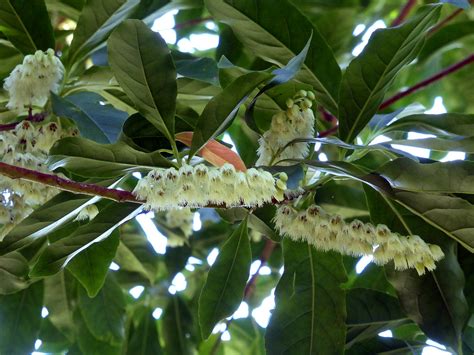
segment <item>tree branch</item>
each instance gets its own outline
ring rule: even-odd
[[[192,19],[191,20],[180,23],[174,26],[173,30],[177,30],[192,26],[205,22],[210,21],[213,19],[211,16],[208,16],[208,17]]]
[[[400,25],[408,16],[412,8],[416,5],[417,1],[418,0],[408,0],[401,10],[397,18],[396,17],[392,23],[391,22],[391,27],[394,27]]]
[[[465,59],[446,68],[438,73],[403,91],[393,96],[385,101],[380,105],[379,109],[382,110],[388,107],[394,103],[411,94],[437,81],[450,74],[455,72],[468,65],[474,62],[474,53],[465,58]]]
[[[136,198],[131,192],[122,190],[108,188],[93,184],[77,182],[57,176],[58,175],[44,173],[29,169],[15,166],[0,162],[0,174],[8,177],[12,179],[21,179],[39,183],[66,191],[75,193],[101,197],[119,202],[127,202],[142,203],[146,202]]]

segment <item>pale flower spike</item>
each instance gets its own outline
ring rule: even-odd
[[[356,220],[346,223],[340,216],[327,214],[320,206],[312,205],[307,210],[299,211],[289,206],[282,206],[278,208],[274,219],[276,227],[282,234],[296,241],[303,241],[322,251],[335,251],[345,255],[357,256],[372,255],[376,264],[383,265],[393,260],[396,270],[416,269],[419,275],[423,275],[426,270],[431,271],[435,269],[435,262],[441,260],[445,255],[438,245],[425,243],[419,236],[412,236],[404,237],[390,231],[387,226],[381,224],[376,226]]]
[[[64,67],[59,58],[55,56],[53,49],[49,49],[45,52],[40,50],[36,51],[34,55],[29,55],[25,56],[23,63],[16,66],[4,83],[4,88],[9,94],[9,100],[6,106],[9,110],[21,111],[26,107],[38,106],[43,107],[48,100],[50,91],[57,92],[59,88],[59,83],[63,76],[64,72]]]
[[[194,214],[190,208],[180,208],[166,211],[165,219],[167,227],[174,229],[179,228],[187,239],[192,235],[193,231],[192,227],[193,225]],[[185,239],[172,233],[168,233],[167,238],[167,247],[179,247],[185,245]]]
[[[230,163],[218,168],[210,167],[200,164],[196,166],[183,165],[179,170],[173,168],[167,169],[156,169],[150,172],[147,176],[140,180],[133,192],[138,198],[146,201],[145,209],[163,210],[177,209],[181,207],[203,207],[209,204],[222,205],[227,207],[238,206],[259,206],[272,201],[272,197],[278,200],[284,199],[282,188],[286,188],[284,181],[277,183],[271,173],[259,169],[251,168],[245,172],[237,171]]]
[[[7,164],[30,169],[46,173],[50,173],[45,164],[49,150],[54,144],[58,140],[65,137],[78,135],[77,129],[65,129],[61,127],[59,123],[54,122],[37,124],[27,121],[22,121],[11,131],[0,132],[0,161]],[[59,192],[59,190],[39,183],[30,182],[20,179],[11,179],[2,175],[0,178],[0,225],[12,226],[20,221],[31,213],[32,209],[38,205],[43,204]],[[0,238],[3,234],[5,230],[0,230]]]
[[[312,138],[314,135],[314,126],[315,120],[313,112],[311,108],[315,97],[313,93],[302,90],[291,99],[286,100],[287,110],[279,112],[273,116],[270,129],[264,133],[259,142],[257,166],[267,166],[272,165],[281,160],[288,159],[303,159],[308,153],[308,143],[303,142],[287,145],[292,141],[299,138]],[[292,162],[282,162],[278,165],[292,165]]]

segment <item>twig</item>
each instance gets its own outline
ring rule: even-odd
[[[211,16],[208,16],[208,17],[192,19],[191,20],[180,23],[174,26],[173,30],[179,30],[188,27],[192,26],[205,22],[209,21],[213,19]]]
[[[391,27],[394,27],[400,25],[408,16],[412,8],[416,5],[417,1],[418,0],[408,0],[401,10],[397,18],[396,17],[392,23],[391,22]]]
[[[428,78],[413,86],[408,89],[398,93],[385,101],[380,105],[379,109],[382,110],[388,107],[394,103],[407,96],[433,83],[450,74],[455,72],[468,65],[474,62],[474,54],[472,54],[463,60],[448,67],[436,74]]]
[[[8,177],[12,179],[23,179],[29,181],[36,182],[70,192],[94,196],[98,196],[119,202],[127,202],[142,203],[146,202],[136,198],[132,193],[128,191],[108,188],[93,184],[77,182],[70,180],[51,174],[44,173],[29,169],[15,166],[0,162],[0,174]]]
[[[324,131],[319,132],[318,134],[318,138],[321,138],[326,137],[332,134],[337,132],[338,128],[338,127],[337,123],[336,125]]]
[[[31,109],[31,107],[28,111],[28,115],[26,119],[24,120],[36,123],[41,122],[46,118],[46,114],[44,113],[38,113],[33,115]],[[14,130],[18,124],[24,121],[23,119],[22,121],[18,121],[6,124],[0,125],[0,132]]]

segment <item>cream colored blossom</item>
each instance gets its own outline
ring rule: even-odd
[[[387,226],[383,225],[374,226],[369,223],[364,223],[358,220],[354,220],[349,223],[345,222],[340,216],[327,214],[320,206],[312,205],[307,210],[298,211],[289,206],[282,206],[278,208],[274,219],[276,226],[280,233],[296,241],[302,241],[310,244],[320,250],[326,251],[333,250],[342,254],[355,256],[372,255],[375,263],[383,265],[393,261],[396,270],[404,270],[414,267],[421,276],[426,270],[431,271],[435,268],[435,262],[443,258],[444,254],[439,246],[426,243],[418,236],[411,236],[405,237],[390,231]]]
[[[256,164],[258,166],[272,165],[280,160],[289,159],[303,159],[308,153],[308,143],[303,142],[299,143],[295,143],[288,146],[286,145],[297,138],[310,138],[314,136],[314,123],[315,119],[311,108],[314,97],[313,93],[301,90],[293,99],[287,100],[287,110],[279,112],[273,116],[270,128],[259,140],[259,147],[257,152],[259,157]],[[291,165],[291,162],[283,162],[278,165]]]
[[[192,235],[193,231],[192,227],[193,223],[194,214],[190,208],[180,208],[178,209],[172,209],[167,211],[165,216],[166,224],[169,228],[174,229],[180,229],[184,235],[185,239],[173,233],[169,233],[167,236],[167,246],[174,247],[184,246],[186,240]]]
[[[59,84],[64,72],[64,67],[60,60],[54,54],[53,49],[49,49],[45,52],[39,50],[33,55],[29,55],[25,56],[23,63],[16,66],[4,83],[4,88],[9,94],[9,101],[7,104],[7,108],[20,111],[26,107],[36,106],[43,107],[48,100],[50,91],[56,92],[59,88]]]
[[[167,169],[155,169],[137,183],[134,193],[137,197],[146,201],[144,208],[158,210],[168,210],[183,207],[201,207],[210,204],[230,206],[258,206],[271,201],[273,197],[281,197],[280,188],[275,187],[275,179],[269,172],[252,168],[244,172],[236,171],[232,165],[226,164],[220,168],[208,167],[201,164],[196,166],[190,166],[186,165],[177,170],[173,168]]]
[[[50,173],[45,164],[49,150],[57,140],[64,137],[76,135],[78,130],[72,129],[63,129],[59,123],[54,122],[38,124],[34,124],[28,121],[23,121],[18,124],[14,130],[8,131],[0,132],[0,161],[7,164],[30,169],[41,172]],[[7,225],[11,225],[17,223],[30,214],[33,208],[44,203],[57,194],[59,190],[41,184],[20,179],[11,179],[5,176],[0,176],[0,224]]]

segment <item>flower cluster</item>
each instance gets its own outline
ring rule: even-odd
[[[271,201],[274,198],[283,199],[283,191],[286,185],[282,180],[275,181],[274,177],[268,172],[252,168],[245,172],[237,171],[231,164],[226,164],[219,168],[210,167],[200,164],[196,166],[183,165],[179,170],[173,168],[167,169],[155,169],[137,183],[134,193],[138,198],[146,201],[145,208],[157,210],[167,210],[182,207],[202,207],[210,204],[230,206],[258,206]]]
[[[390,231],[387,226],[381,224],[376,226],[356,220],[346,223],[341,216],[327,214],[320,206],[312,205],[306,210],[298,211],[288,206],[279,207],[275,216],[275,224],[281,233],[297,241],[304,241],[323,251],[333,250],[343,254],[355,256],[372,255],[376,264],[384,265],[393,260],[396,270],[405,270],[411,268],[415,268],[419,275],[423,275],[426,269],[431,272],[436,267],[435,262],[443,258],[444,254],[439,246],[425,243],[419,236],[410,236],[404,237]]]
[[[47,158],[48,151],[57,140],[64,137],[78,135],[77,129],[65,129],[61,127],[60,123],[53,122],[42,124],[34,124],[28,121],[23,121],[18,124],[14,130],[0,133],[0,157],[1,161],[8,164],[35,170],[42,172],[48,172],[45,162]],[[5,176],[0,176],[0,224],[7,225],[11,225],[18,222],[29,214],[35,206],[42,204],[54,196],[58,190],[41,184],[19,179],[11,179]]]
[[[264,133],[259,142],[257,166],[268,166],[285,159],[303,159],[308,153],[308,143],[303,142],[287,145],[292,141],[299,138],[312,138],[314,135],[314,128],[315,118],[311,109],[314,98],[314,93],[301,90],[296,94],[294,98],[287,100],[287,110],[279,112],[273,116],[270,129]],[[279,165],[291,165],[291,162],[283,162]]]
[[[187,240],[192,234],[193,228],[192,230],[194,214],[190,208],[182,208],[176,209],[168,210],[165,215],[166,225],[170,228],[174,229],[179,228],[182,232]],[[170,232],[167,236],[167,246],[172,247],[176,247],[183,246],[185,242],[185,239]]]
[[[48,100],[50,91],[56,92],[60,88],[58,84],[62,77],[64,72],[64,67],[60,60],[54,54],[53,49],[49,49],[45,52],[39,50],[33,55],[26,55],[22,64],[17,65],[8,78],[5,79],[4,88],[9,94],[9,101],[7,104],[7,108],[20,111],[26,107],[36,106],[43,107]]]

